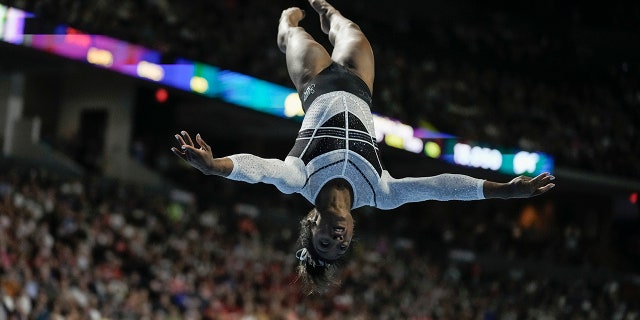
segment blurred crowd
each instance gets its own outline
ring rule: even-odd
[[[476,7],[472,17],[465,16],[449,19],[437,19],[438,13],[416,16],[414,12],[381,14],[367,10],[367,6],[355,2],[342,5],[346,14],[361,26],[371,41],[376,56],[377,74],[374,96],[375,111],[417,126],[434,126],[444,132],[493,145],[548,152],[557,158],[557,165],[613,175],[640,177],[640,164],[637,160],[640,114],[640,69],[637,39],[638,3],[628,2],[595,8],[582,4],[554,5],[551,9],[523,12],[511,7],[500,8]],[[116,5],[108,1],[48,0],[31,1],[15,0],[7,3],[33,12],[52,21],[62,22],[93,33],[106,34],[157,49],[169,57],[185,57],[245,73],[290,86],[283,57],[275,42],[278,18],[284,8],[295,5],[311,10],[303,1],[251,1],[241,0],[207,1],[135,0],[121,1]],[[318,30],[313,16],[302,24],[323,43],[328,43]]]
[[[287,204],[292,199],[255,196],[244,202],[240,200],[247,190],[234,190],[235,197],[223,196],[208,199],[206,207],[185,194],[153,190],[96,177],[65,178],[37,169],[22,170],[3,167],[0,179],[0,319],[420,319],[640,319],[640,285],[613,264],[619,254],[614,243],[608,243],[601,251],[610,254],[601,260],[589,259],[589,252],[597,256],[598,244],[585,240],[591,237],[578,218],[554,225],[571,227],[553,231],[541,241],[530,235],[531,225],[545,225],[532,219],[530,210],[552,211],[550,201],[506,205],[502,202],[432,203],[423,207],[409,206],[391,215],[365,211],[357,213],[357,243],[353,246],[350,260],[341,272],[343,285],[328,294],[308,296],[301,294],[294,272],[296,260],[292,251],[300,213]],[[606,234],[610,227],[603,227],[597,234]]]

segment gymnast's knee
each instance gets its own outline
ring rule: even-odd
[[[281,28],[278,33],[277,44],[280,50],[285,54],[287,46],[290,41],[296,41],[291,39],[296,38],[296,34],[300,34],[304,35],[305,31],[302,27],[288,26],[290,27]]]

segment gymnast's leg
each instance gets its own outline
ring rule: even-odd
[[[295,7],[284,10],[279,21],[278,34],[278,45],[281,51],[286,54],[286,59],[287,67],[290,77],[299,93],[303,85],[331,64],[332,60],[325,48],[314,40],[303,28],[298,26],[299,21],[304,18],[304,12],[300,9]]]
[[[357,24],[346,18],[337,10],[324,0],[308,0],[314,9],[320,16],[322,31],[329,35],[329,40],[334,47],[331,57],[332,60],[348,68],[358,75],[367,85],[371,91],[373,91],[374,73],[374,58],[372,49],[368,40]]]

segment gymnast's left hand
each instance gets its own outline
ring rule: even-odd
[[[511,194],[510,198],[526,198],[536,196],[544,193],[548,191],[556,185],[550,182],[556,178],[548,172],[544,172],[533,178],[525,176],[519,176],[515,178],[508,183],[511,190]]]
[[[189,134],[185,131],[181,131],[181,134],[176,134],[175,137],[180,145],[180,149],[173,147],[171,149],[176,155],[188,163],[193,167],[205,174],[212,174],[214,169],[214,159],[211,147],[201,138],[200,134],[196,134],[196,140],[198,147],[195,146]]]

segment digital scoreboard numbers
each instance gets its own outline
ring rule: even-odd
[[[476,143],[466,142],[455,136],[421,128],[417,129],[392,119],[374,114],[374,123],[376,131],[376,136],[378,143],[383,143],[389,146],[418,154],[423,154],[428,157],[441,160],[458,165],[489,170],[511,175],[527,175],[534,176],[544,172],[552,172],[554,164],[553,158],[546,154],[538,152],[530,152],[518,150],[510,150],[493,148],[482,146]]]

